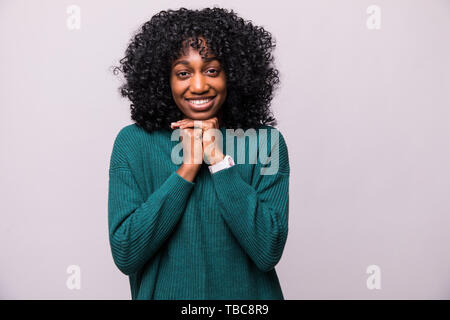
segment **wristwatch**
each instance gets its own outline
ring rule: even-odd
[[[235,165],[234,161],[232,157],[228,155],[226,155],[222,161],[220,161],[213,165],[208,166],[210,173],[213,174],[218,171],[228,168]]]

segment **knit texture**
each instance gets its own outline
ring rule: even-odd
[[[235,165],[212,174],[204,162],[193,183],[184,179],[175,171],[182,165],[173,163],[171,157],[172,149],[181,142],[171,140],[172,130],[160,130],[150,133],[133,123],[121,129],[115,139],[110,161],[108,201],[108,216],[109,238],[113,260],[121,272],[129,276],[132,300],[163,299],[167,300],[206,299],[284,299],[275,268],[280,259],[287,239],[289,203],[289,163],[287,146],[281,133],[273,126],[262,126],[256,130],[258,138],[260,129],[266,129],[267,144],[256,141],[258,153],[265,149],[267,156],[274,155],[278,160],[278,170],[273,174],[261,174],[261,169],[270,166],[270,162],[249,163],[255,155],[251,137],[233,138]],[[231,154],[230,140],[225,133],[225,128],[221,128],[223,139],[223,154]],[[278,140],[272,144],[272,129],[278,133]],[[246,163],[236,163],[240,155],[245,155]],[[236,143],[240,139],[246,144]]]

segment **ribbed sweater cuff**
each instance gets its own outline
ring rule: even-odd
[[[223,169],[213,174],[212,175],[212,179],[216,189],[217,194],[220,200],[225,201],[230,207],[234,207],[238,212],[241,205],[242,196],[256,191],[252,187],[245,182],[240,175],[236,165],[233,166],[225,169]]]
[[[169,177],[164,184],[163,187],[166,190],[170,190],[169,198],[170,197],[175,200],[180,201],[185,201],[187,198],[192,188],[194,187],[195,183],[187,180],[181,177],[175,170]]]

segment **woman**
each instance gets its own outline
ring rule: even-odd
[[[118,70],[124,73],[126,80],[120,92],[131,101],[131,116],[135,123],[121,129],[115,140],[110,161],[108,211],[109,237],[114,262],[123,273],[129,276],[132,299],[284,299],[275,268],[281,257],[288,233],[289,181],[289,164],[287,146],[281,133],[271,125],[276,123],[269,108],[274,86],[279,82],[278,71],[271,66],[272,58],[270,51],[274,47],[269,32],[238,17],[234,12],[219,8],[192,10],[183,9],[162,11],[146,22],[132,40]],[[251,146],[256,146],[259,159],[255,164]],[[247,130],[230,137],[225,130]],[[177,146],[183,155],[181,161],[175,162]],[[268,165],[274,163],[276,170],[264,172]],[[223,137],[210,134],[218,131]]]

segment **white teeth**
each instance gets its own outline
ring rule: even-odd
[[[188,101],[194,104],[201,105],[199,104],[204,104],[212,100],[213,99],[206,99],[202,100],[190,100]]]

